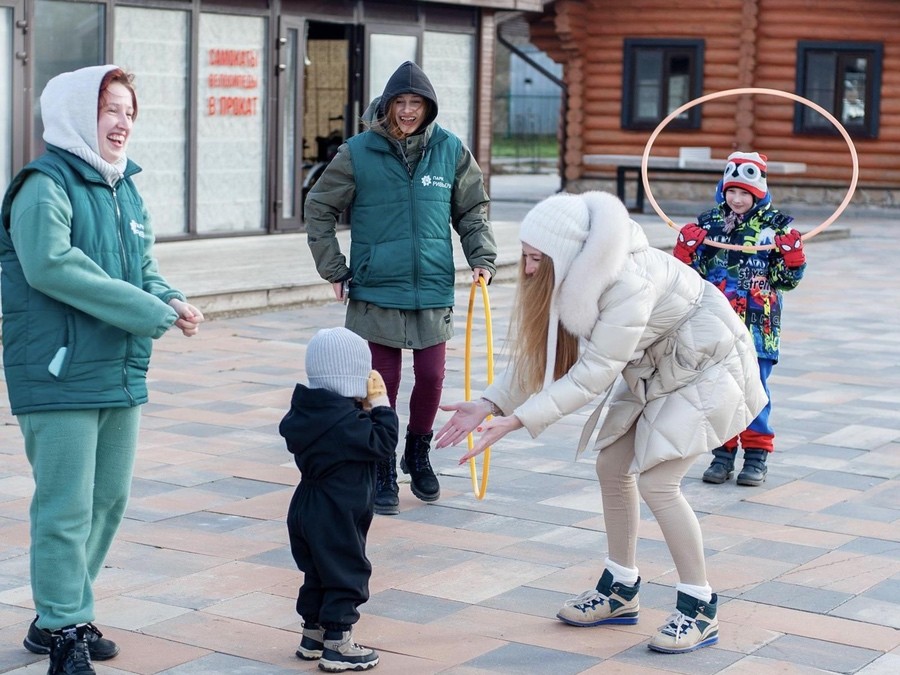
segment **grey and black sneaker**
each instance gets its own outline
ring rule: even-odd
[[[85,626],[69,626],[58,632],[51,633],[52,638],[47,675],[97,675],[91,660],[86,634]]]
[[[85,634],[92,661],[99,661],[110,660],[120,652],[118,645],[113,641],[103,637],[102,633],[91,622],[85,625]],[[34,618],[23,641],[23,646],[34,654],[50,654],[53,639],[51,631],[39,628],[36,624],[38,617]]]
[[[303,623],[302,636],[301,641],[295,653],[300,658],[304,660],[316,660],[322,657],[324,646],[324,630],[320,625],[311,623]]]
[[[586,592],[571,600],[566,601],[556,617],[568,624],[581,627],[587,627],[607,624],[626,625],[633,625],[638,622],[640,577],[633,587],[618,583],[613,583],[613,574],[605,569],[595,589]]]
[[[353,642],[351,630],[345,631],[325,631],[324,648],[318,667],[327,672],[361,671],[373,668],[379,663],[378,653],[369,648],[361,646]]]
[[[648,645],[651,650],[672,654],[689,652],[718,643],[717,596],[714,592],[710,602],[705,602],[679,591],[677,595],[676,610],[653,637]]]

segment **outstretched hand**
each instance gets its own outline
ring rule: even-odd
[[[476,439],[472,449],[460,458],[459,463],[460,465],[483,452],[510,432],[523,427],[521,422],[514,414],[507,417],[497,417],[485,422],[481,426],[476,427],[476,431],[483,432],[480,437]]]
[[[443,411],[455,411],[451,419],[434,435],[435,448],[442,448],[457,444],[476,428],[487,416],[490,412],[490,406],[486,401],[481,400],[477,401],[466,401],[438,406]]]
[[[481,436],[477,439],[472,449],[460,458],[459,464],[463,464],[468,460],[478,455],[510,432],[523,427],[522,423],[516,416],[500,417],[484,422],[485,418],[490,411],[490,404],[485,401],[481,400],[439,406],[441,410],[450,411],[455,411],[453,416],[438,432],[435,436],[435,447],[441,448],[456,444],[474,431],[483,432]]]

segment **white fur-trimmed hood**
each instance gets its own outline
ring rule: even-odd
[[[574,259],[560,285],[557,297],[559,319],[567,330],[578,337],[588,338],[599,316],[598,302],[603,293],[618,279],[631,253],[650,247],[647,238],[640,226],[631,219],[625,206],[616,196],[605,192],[593,191],[581,194],[588,207],[590,222],[590,229],[582,249]]]

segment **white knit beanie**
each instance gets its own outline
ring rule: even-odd
[[[367,384],[372,362],[369,347],[365,340],[346,328],[337,327],[319,330],[308,343],[305,364],[309,389],[325,389],[343,396],[361,399],[367,397]]]
[[[526,215],[521,224],[520,231],[520,240],[552,258],[556,277],[555,282],[557,288],[565,277],[573,261],[583,247],[590,229],[590,215],[588,207],[581,195],[562,193],[548,197],[533,207]]]

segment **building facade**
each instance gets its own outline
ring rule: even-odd
[[[134,73],[140,112],[128,155],[145,169],[135,178],[151,212],[159,239],[274,233],[301,229],[304,187],[341,140],[359,131],[359,119],[371,98],[379,94],[390,73],[404,60],[417,61],[433,80],[440,102],[440,123],[462,137],[485,168],[489,168],[495,20],[499,12],[540,10],[541,0],[432,1],[397,0],[0,0],[0,184],[6,186],[15,172],[43,151],[39,98],[46,82],[57,73],[110,62]]]
[[[900,33],[900,3],[893,0],[857,0],[850,11],[843,0],[576,0],[554,0],[530,24],[531,41],[563,66],[567,94],[562,165],[568,188],[585,189],[610,178],[616,167],[592,164],[591,156],[641,155],[652,131],[676,108],[703,95],[746,86],[794,93],[819,105],[841,123],[850,135],[859,159],[859,183],[854,202],[894,206],[900,203],[900,166],[895,157],[900,135],[900,42],[892,37]],[[770,94],[715,99],[681,114],[660,133],[652,148],[653,156],[678,157],[681,148],[709,148],[713,158],[724,158],[733,150],[756,150],[777,161],[806,163],[803,174],[769,177],[781,196],[795,196],[801,201],[839,202],[852,177],[852,157],[847,143],[827,118],[808,106]],[[697,197],[710,191],[678,194],[679,189],[691,187],[691,175],[654,176],[654,192],[668,188],[672,196]],[[706,184],[710,177],[697,176]]]

